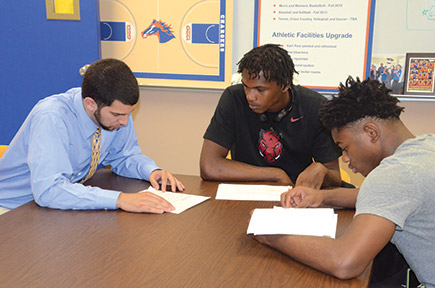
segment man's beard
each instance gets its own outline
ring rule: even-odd
[[[112,128],[110,128],[102,124],[101,119],[101,108],[99,108],[94,112],[94,116],[98,124],[101,128],[105,130],[110,131],[115,130]]]

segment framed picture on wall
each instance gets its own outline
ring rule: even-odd
[[[435,58],[435,53],[407,53],[406,56],[405,72],[404,77],[404,93],[402,93],[406,95],[427,96],[435,96],[434,74]]]

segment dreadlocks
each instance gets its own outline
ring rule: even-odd
[[[294,73],[298,73],[295,69],[294,64],[288,52],[278,45],[272,44],[265,44],[267,45],[260,46],[253,49],[244,55],[242,59],[237,63],[238,67],[238,72],[242,73],[245,68],[247,70],[251,79],[258,77],[260,72],[262,72],[265,79],[269,82],[276,81],[279,86],[285,86],[289,85],[292,86]]]
[[[378,81],[368,79],[361,82],[357,76],[356,80],[349,76],[344,84],[340,83],[338,96],[334,96],[324,104],[319,113],[320,121],[329,129],[335,128],[340,129],[361,119],[368,117],[372,117],[387,120],[399,119],[399,117],[404,108],[396,105],[399,101],[397,98],[390,95],[391,90],[386,88],[385,84]]]

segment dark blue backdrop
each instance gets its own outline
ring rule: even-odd
[[[14,0],[16,1],[0,1],[0,37],[1,41],[0,50],[0,111],[0,144],[9,144],[30,111],[37,101],[52,94],[63,92],[72,87],[80,86],[82,78],[79,74],[79,70],[83,65],[91,63],[100,58],[98,0],[90,0],[80,1],[81,21],[47,20],[46,13],[45,1]]]

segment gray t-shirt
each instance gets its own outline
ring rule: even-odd
[[[396,224],[396,230],[391,240],[403,255],[421,283],[429,287],[435,287],[435,135],[427,134],[406,141],[400,145],[392,156],[386,158],[367,176],[360,189],[356,204],[356,216],[360,214],[372,214],[380,216],[389,220]]]

